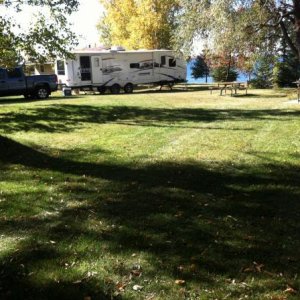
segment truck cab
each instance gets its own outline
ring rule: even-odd
[[[26,78],[23,73],[21,68],[12,68],[4,69],[0,68],[0,96],[18,95],[22,95],[26,93],[27,86],[26,85]]]

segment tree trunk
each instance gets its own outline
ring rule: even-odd
[[[231,66],[231,62],[232,58],[231,60],[231,55],[230,53],[228,66],[227,71],[226,80],[227,82],[229,77]]]
[[[295,0],[293,1],[294,5],[294,9],[295,25],[296,45],[296,47],[298,51],[298,67],[299,69],[300,53],[300,0]]]

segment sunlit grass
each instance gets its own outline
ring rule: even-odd
[[[300,148],[300,105],[288,101],[296,98],[292,91],[250,90],[247,97],[242,90],[237,97],[219,96],[217,91],[188,91],[135,93],[131,95],[83,95],[66,99],[58,93],[46,101],[27,102],[21,98],[0,99],[0,299],[11,299],[117,299],[298,299],[300,285],[298,277],[300,262],[299,250]]]

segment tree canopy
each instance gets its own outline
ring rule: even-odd
[[[100,0],[105,9],[105,13],[102,17],[99,23],[98,28],[100,32],[100,38],[103,43],[108,46],[115,45],[121,45],[129,49],[134,49],[143,48],[148,49],[169,48],[171,44],[171,40],[176,21],[175,17],[177,10],[179,7],[178,0],[167,0],[163,1],[151,0]]]
[[[300,52],[300,0],[287,1],[267,0],[248,0],[244,1],[236,0],[181,0],[180,26],[178,27],[177,38],[177,47],[183,49],[188,50],[196,37],[200,36],[208,39],[208,40],[216,50],[247,54],[258,52],[261,48],[265,52],[267,51],[272,52],[276,47],[279,38],[284,38],[292,50],[299,58]]]
[[[41,61],[58,56],[69,56],[70,47],[76,43],[76,38],[74,33],[70,30],[67,16],[78,8],[78,0],[57,0],[53,1],[43,0],[7,0],[2,2],[2,13],[0,13],[0,65],[13,65],[19,60],[20,56]],[[28,28],[23,28],[22,24],[18,23],[18,15],[23,9],[29,7],[34,7],[39,8],[35,14],[35,18],[29,22]],[[13,14],[3,13],[4,10],[14,12]]]

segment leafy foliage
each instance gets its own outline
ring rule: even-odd
[[[273,57],[266,54],[259,57],[255,64],[254,75],[255,78],[250,81],[251,86],[255,88],[268,88],[272,86],[273,80],[273,75],[274,59]]]
[[[135,49],[142,48],[149,49],[170,48],[171,42],[171,38],[175,25],[175,14],[178,8],[178,0],[155,1],[151,0],[142,0],[138,1],[132,0],[100,0],[104,7],[106,12],[102,17],[99,23],[98,27],[100,34],[100,39],[106,46],[117,45],[121,45],[129,49]]]
[[[16,64],[19,58],[19,56],[17,52],[14,47],[14,40],[13,35],[9,29],[10,28],[10,24],[4,20],[0,18],[0,66],[4,66],[5,67]],[[5,27],[7,27],[6,31]]]
[[[214,81],[219,82],[223,82],[230,81],[228,82],[235,81],[237,80],[238,75],[237,71],[233,68],[229,68],[229,69],[225,66],[221,66],[216,68],[212,71],[212,76]]]
[[[29,60],[32,59],[40,61],[45,61],[46,59],[53,58],[57,56],[66,57],[70,56],[69,52],[72,46],[76,45],[76,35],[70,30],[67,16],[77,9],[78,5],[78,0],[59,0],[55,1],[39,0],[30,0],[26,1],[20,0],[11,1],[9,0],[5,2],[5,9],[14,12],[15,15],[26,7],[35,7],[39,9],[35,15],[34,20],[31,20],[29,27],[25,29],[18,22],[17,17],[14,18],[5,14],[0,15],[0,52],[1,56],[0,65],[13,65],[25,58]]]
[[[300,23],[300,1],[285,1],[265,0],[261,1],[251,0],[247,1],[229,0],[216,0],[212,1],[202,0],[181,0],[182,9],[179,17],[181,26],[179,26],[176,40],[177,48],[189,52],[195,38],[200,36],[209,40],[211,49],[215,49],[216,52],[223,51],[230,52],[233,54],[242,54],[248,56],[254,53],[266,51],[274,53],[278,44],[279,39],[284,38],[294,53],[299,56],[300,42],[300,26],[296,25]]]
[[[297,58],[290,50],[289,52],[282,56],[280,58],[275,64],[273,72],[273,78],[274,84],[278,87],[295,86],[294,82],[298,80],[300,76],[300,72]]]

